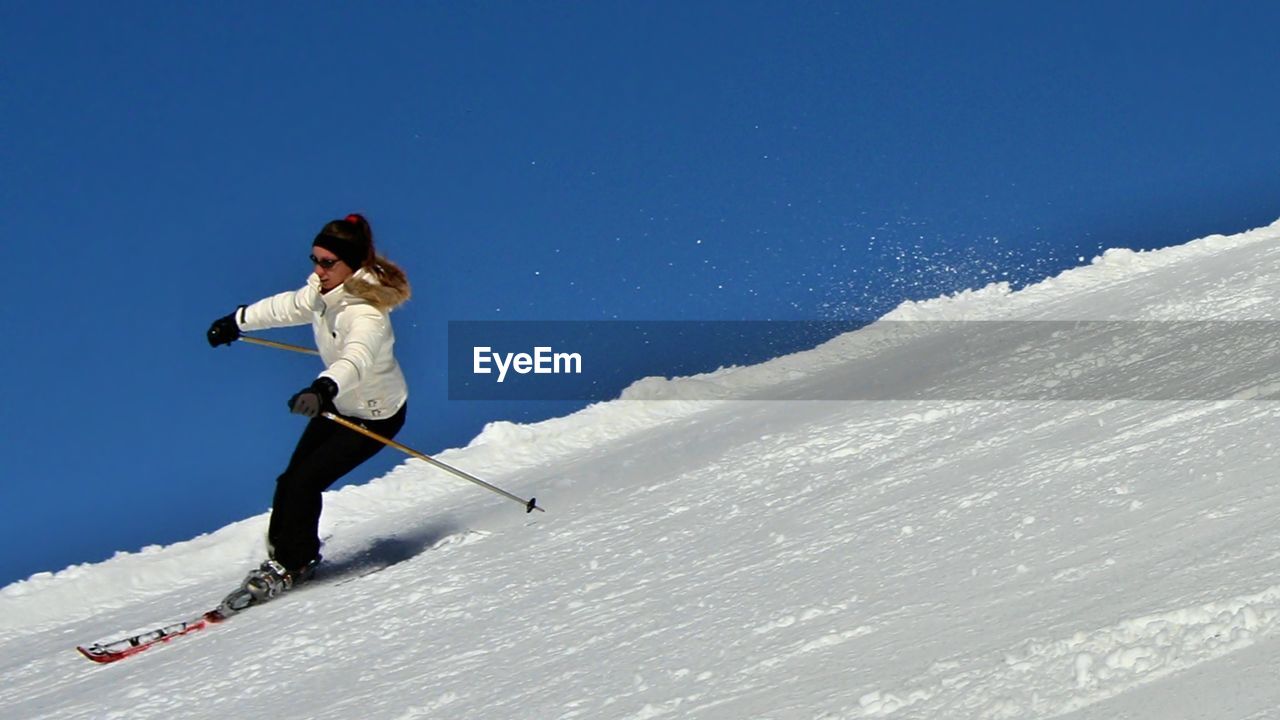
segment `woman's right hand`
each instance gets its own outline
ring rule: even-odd
[[[207,332],[207,338],[211,347],[216,347],[220,345],[228,345],[240,338],[241,333],[235,318],[235,312],[213,321]]]

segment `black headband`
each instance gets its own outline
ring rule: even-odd
[[[321,232],[315,238],[312,245],[328,250],[334,254],[354,271],[361,268],[368,255],[368,248],[359,241]]]

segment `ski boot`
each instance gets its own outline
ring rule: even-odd
[[[242,582],[240,587],[227,596],[220,605],[218,610],[224,617],[241,611],[252,605],[265,602],[309,580],[313,577],[321,558],[316,558],[298,570],[288,571],[279,563],[273,559],[266,560],[257,568],[249,573]]]

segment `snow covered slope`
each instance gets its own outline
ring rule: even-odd
[[[214,628],[111,666],[95,666],[74,653],[75,644],[114,637],[206,610],[259,558],[266,516],[250,518],[210,535],[20,582],[0,590],[0,714],[4,718],[209,717],[354,718],[1048,718],[1280,718],[1280,488],[1275,481],[1276,406],[1267,400],[1280,380],[1266,331],[1274,317],[1280,294],[1280,223],[1267,228],[1150,253],[1117,252],[1018,293],[999,286],[899,308],[886,321],[800,354],[691,379],[641,381],[621,400],[532,426],[498,424],[443,459],[522,495],[536,494],[548,513],[529,517],[514,505],[411,460],[383,478],[329,495],[325,519],[328,578]],[[977,340],[955,344],[955,321],[973,321]],[[1001,396],[1002,376],[1023,389],[1016,400]],[[991,327],[1023,346],[982,340]],[[1062,334],[1051,322],[1091,320]]]

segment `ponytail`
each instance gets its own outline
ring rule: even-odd
[[[352,213],[339,220],[328,223],[317,237],[317,245],[324,238],[325,248],[339,247],[345,252],[334,250],[353,270],[366,269],[376,277],[379,285],[392,293],[395,297],[384,297],[378,292],[378,305],[386,307],[393,307],[407,300],[412,293],[405,272],[396,264],[377,252],[370,223],[362,214]]]
[[[381,284],[391,287],[404,287],[406,294],[406,300],[409,290],[409,284],[406,273],[396,264],[380,254],[375,253],[373,262],[366,266],[378,279]]]

